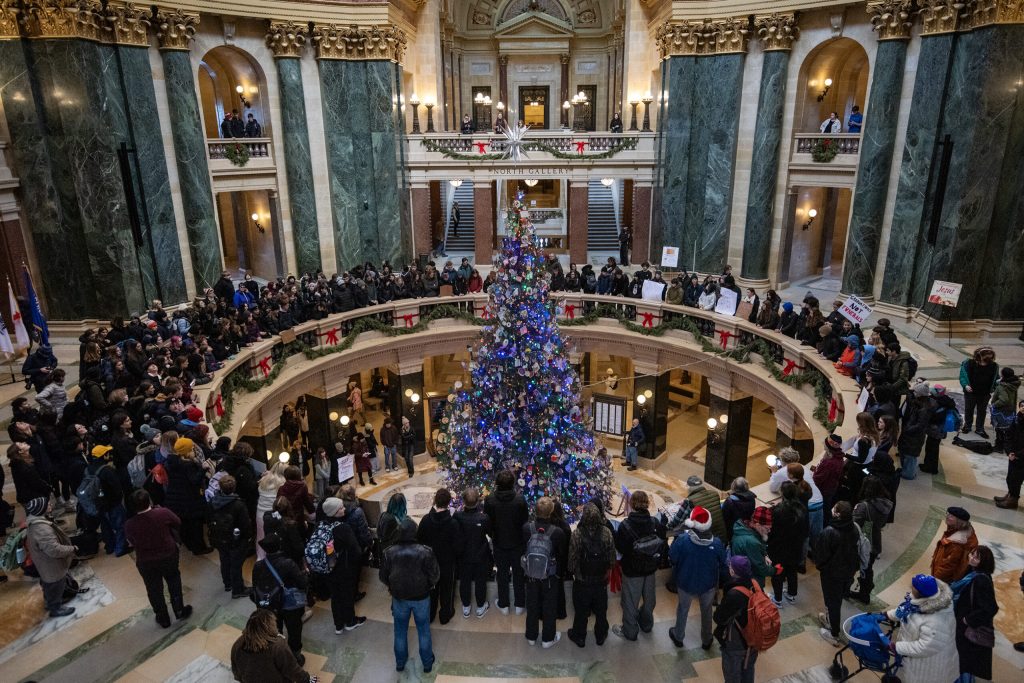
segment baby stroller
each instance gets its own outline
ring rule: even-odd
[[[829,673],[833,680],[841,682],[849,680],[861,672],[867,670],[881,674],[880,679],[883,683],[901,683],[896,674],[901,665],[901,656],[892,657],[889,650],[891,637],[897,625],[882,614],[861,613],[844,620],[843,629],[850,643],[837,652],[829,669]],[[843,662],[843,653],[850,650],[856,658],[859,668],[851,672]]]

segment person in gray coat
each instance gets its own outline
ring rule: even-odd
[[[47,498],[39,497],[27,501],[24,505],[26,511],[27,523],[26,547],[39,574],[46,609],[51,617],[64,617],[75,613],[75,608],[62,606],[65,590],[84,592],[88,589],[78,589],[68,573],[77,550],[65,532],[46,516],[52,509]]]

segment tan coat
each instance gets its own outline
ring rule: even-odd
[[[42,516],[30,516],[28,520],[26,546],[42,581],[49,583],[57,582],[65,577],[74,557],[76,550],[67,534],[52,522]]]

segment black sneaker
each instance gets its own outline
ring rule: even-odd
[[[171,620],[169,615],[166,613],[155,615],[155,619],[159,626],[163,628],[169,628],[171,624]]]
[[[356,617],[352,623],[348,624],[344,627],[346,631],[351,631],[356,629],[360,627],[365,624],[366,620],[365,615],[360,617]]]
[[[183,620],[188,618],[192,615],[193,611],[193,607],[190,605],[186,605],[175,615],[178,620]]]
[[[961,433],[967,434],[971,433],[972,429],[972,427],[965,424],[961,429]]]
[[[990,438],[989,434],[983,429],[979,429],[975,431],[975,435],[976,434],[986,440]]]
[[[676,636],[674,627],[671,627],[668,631],[669,638],[677,648],[684,648],[684,641]]]

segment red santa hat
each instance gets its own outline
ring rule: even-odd
[[[689,518],[686,523],[687,526],[699,532],[704,532],[710,530],[711,526],[711,520],[709,511],[701,506],[695,506],[692,510]]]

